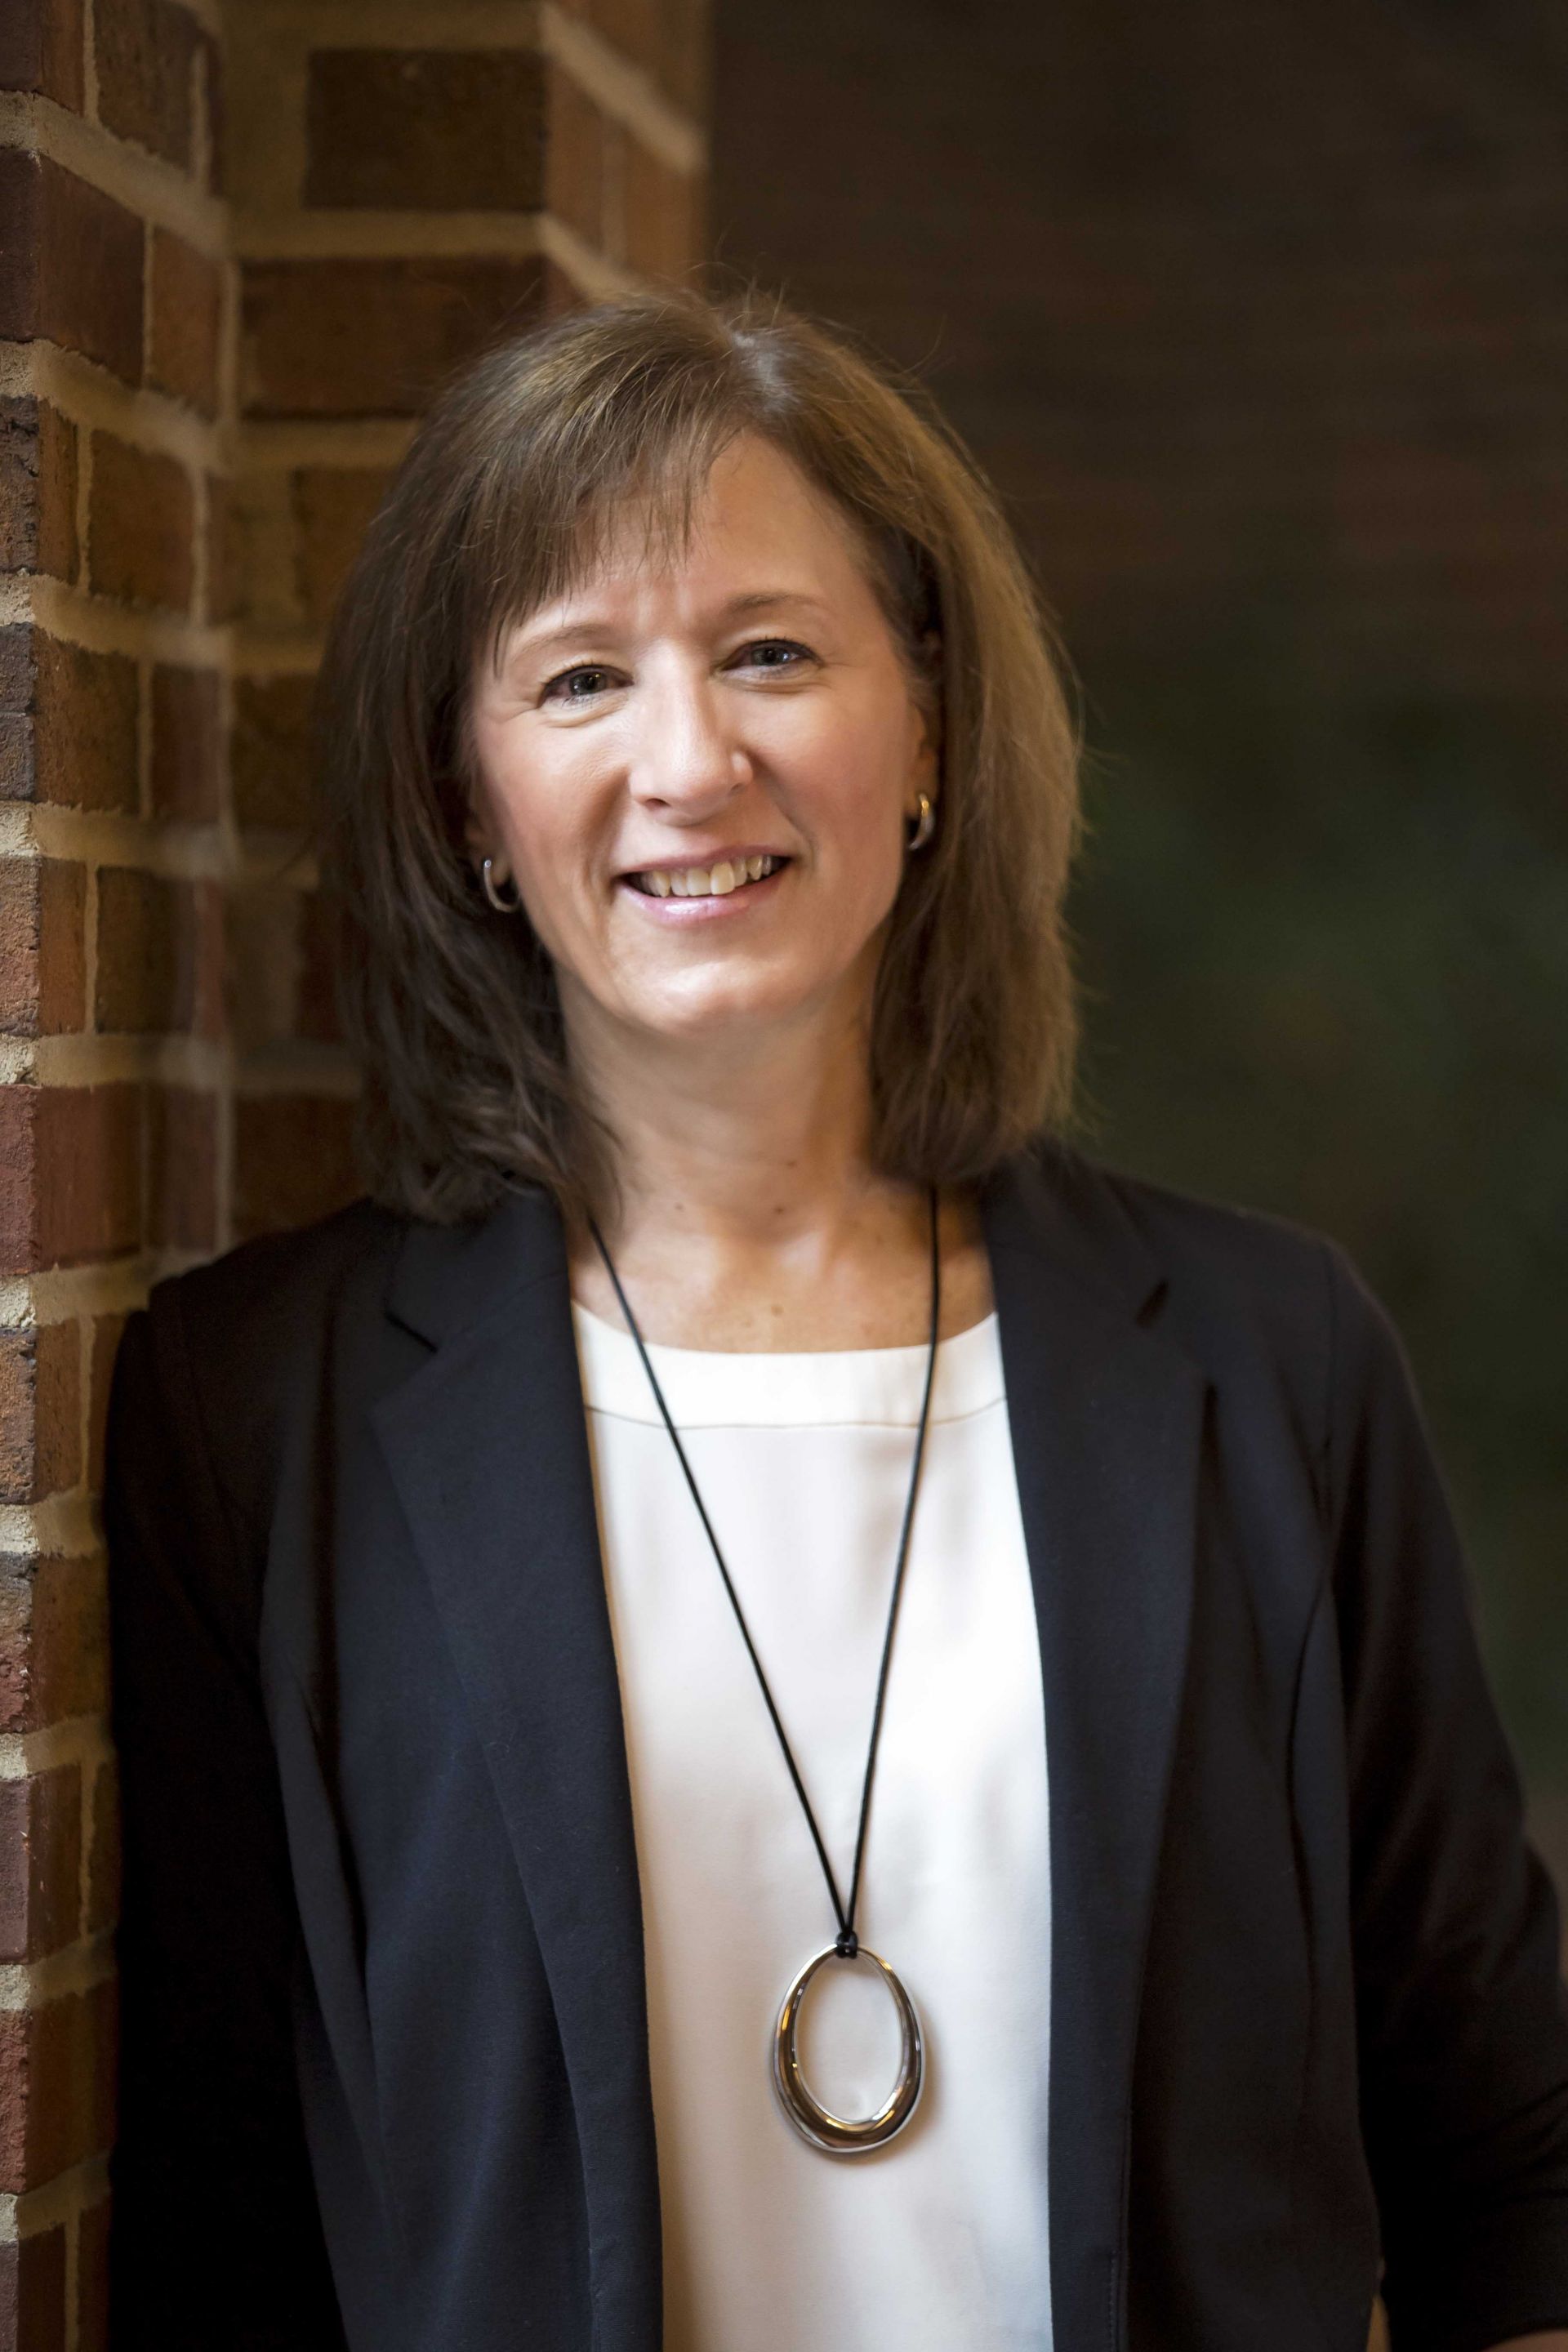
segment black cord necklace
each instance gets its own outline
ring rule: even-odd
[[[894,1639],[929,1421],[940,1325],[940,1257],[937,1190],[930,1188],[931,1312],[929,1348],[921,1404],[879,1672],[847,1903],[842,1898],[826,1847],[730,1572],[607,1245],[595,1220],[588,1223],[634,1341],[710,1546],[821,1864],[838,1929],[836,1940],[805,1964],[786,1992],[773,2032],[773,2080],[785,2116],[809,2143],[828,2153],[851,2156],[883,2146],[908,2124],[921,2097],[924,2071],[923,2039],[917,2012],[901,1981],[882,1958],[858,1941],[855,1927],[878,1750]],[[863,1958],[875,1964],[884,1979],[899,2017],[901,2046],[899,2078],[886,2104],[872,2116],[852,2121],[835,2116],[820,2105],[805,2082],[796,2049],[801,2007],[806,1989],[820,1969],[832,1959],[854,1962]]]

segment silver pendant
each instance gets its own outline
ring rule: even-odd
[[[923,2040],[918,2014],[901,1981],[885,1961],[862,1943],[854,1956],[841,1955],[832,1945],[811,1959],[790,1986],[779,2012],[773,2048],[773,2079],[784,2114],[801,2137],[821,2151],[844,2157],[869,2152],[887,2144],[903,2129],[916,2111],[924,2082]],[[821,2105],[805,2082],[797,2050],[798,2027],[805,1992],[818,1970],[834,1958],[843,1958],[847,1966],[865,1959],[880,1970],[899,2017],[900,2032],[900,2075],[885,2105],[874,2115],[858,2121],[836,2117]]]

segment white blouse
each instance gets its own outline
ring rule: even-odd
[[[837,1930],[821,1868],[709,1546],[630,1335],[574,1306],[628,1753],[644,1918],[652,2080],[664,2223],[666,2352],[1048,2352],[1050,2342],[1047,2177],[1050,1922],[1047,1770],[1038,1634],[1019,1513],[995,1316],[940,1344],[927,1446],[886,1703],[857,1928],[903,1979],[923,2021],[928,2068],[921,2109],[883,2150],[847,2159],[818,2153],[796,2135],[776,2105],[769,2073],[773,2025],[789,1981]],[[846,1895],[880,1649],[925,1370],[925,1347],[785,1355],[649,1348],[650,1356],[719,1538]],[[897,2020],[873,1970],[829,1966],[808,1994],[800,2045],[808,2082],[830,2110],[861,2116],[881,2105],[898,2072]]]

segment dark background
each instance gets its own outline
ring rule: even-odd
[[[1089,751],[1089,837],[1073,909],[1087,1002],[1089,1147],[1120,1166],[1315,1223],[1345,1242],[1405,1334],[1473,1562],[1484,1641],[1548,1851],[1568,1878],[1568,816],[1562,761],[1568,579],[1568,15],[1552,0],[1358,0],[936,4],[938,0],[719,0],[713,239],[722,284],[755,278],[856,333],[931,386],[1002,490],[1078,672]]]

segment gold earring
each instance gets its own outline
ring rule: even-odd
[[[918,814],[913,824],[913,828],[907,837],[907,851],[911,854],[922,848],[931,839],[935,824],[935,812],[932,803],[924,793],[918,794]]]
[[[503,896],[494,878],[492,856],[487,855],[482,861],[481,877],[485,894],[491,907],[500,914],[515,913],[521,903],[521,894],[514,880],[510,884],[510,897]]]

